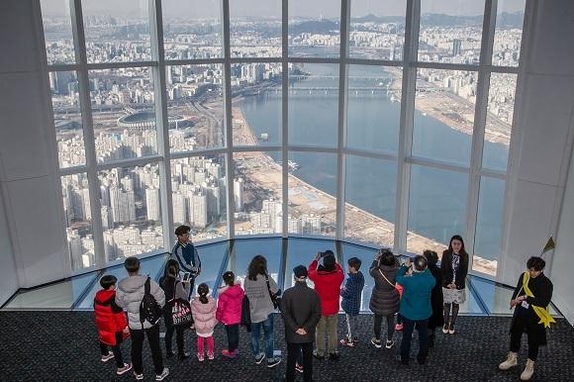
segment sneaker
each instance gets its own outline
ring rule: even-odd
[[[169,374],[169,368],[165,367],[164,368],[161,374],[157,375],[156,376],[155,380],[157,381],[161,381],[165,379]]]
[[[235,358],[236,356],[235,352],[233,351],[230,352],[228,349],[223,349],[221,354],[228,358]]]
[[[318,360],[324,360],[325,358],[325,356],[323,355],[319,355],[315,350],[313,353],[313,357]]]
[[[339,359],[340,357],[341,356],[337,353],[330,353],[329,356],[329,360],[335,361]]]
[[[449,326],[448,331],[448,333],[452,335],[453,334],[455,333],[454,324],[451,323]]]
[[[301,365],[298,363],[296,363],[295,368],[297,372],[302,373],[304,372],[303,365]]]
[[[263,353],[258,354],[255,358],[255,363],[257,364],[261,364],[264,358],[265,358],[265,354]]]
[[[281,363],[281,358],[277,357],[275,357],[270,360],[267,361],[267,366],[268,368],[272,368],[276,366]]]
[[[344,346],[351,347],[351,348],[354,347],[354,342],[348,340],[348,339],[345,338],[340,340],[340,344]]]
[[[109,352],[108,353],[107,355],[102,355],[101,358],[101,362],[106,362],[114,358],[114,357],[113,353]]]
[[[142,380],[144,379],[144,375],[143,374],[139,374],[135,372],[134,371],[134,376],[136,380]]]
[[[402,331],[403,329],[403,324],[401,323],[397,323],[395,326],[395,331]]]
[[[442,331],[445,334],[447,334],[449,331],[448,323],[447,325],[446,322],[443,326]]]
[[[204,360],[204,354],[202,353],[197,353],[197,357],[199,361],[199,362],[203,362]]]
[[[122,375],[128,371],[132,369],[132,365],[128,363],[124,363],[124,366],[120,368],[117,369],[116,374],[118,375]]]
[[[377,338],[373,338],[372,337],[371,342],[375,347],[379,349],[380,348],[382,347],[381,341],[376,339]]]
[[[387,340],[385,346],[386,349],[390,349],[394,346],[395,342],[396,341],[391,340]]]
[[[208,359],[210,360],[214,360],[214,354],[213,352],[209,352],[208,350],[207,355]]]
[[[178,359],[180,361],[182,361],[190,357],[190,353],[184,352],[185,353],[179,354]]]

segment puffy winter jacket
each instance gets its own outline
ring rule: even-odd
[[[115,303],[115,290],[112,289],[108,290],[99,290],[96,294],[94,301],[94,309],[96,325],[98,332],[99,340],[106,345],[114,346],[117,344],[116,339],[116,333],[121,332],[127,327],[127,322],[125,314],[121,308]]]
[[[396,276],[399,268],[398,265],[386,266],[388,265],[379,265],[379,260],[374,260],[370,268],[370,275],[374,278],[375,284],[373,288],[370,300],[369,307],[372,312],[379,315],[387,316],[398,312],[400,300],[399,295],[394,285],[396,281]],[[380,272],[390,281],[388,283]]]
[[[331,271],[318,270],[318,260],[313,260],[308,268],[308,276],[310,280],[314,282],[316,290],[321,300],[321,314],[325,316],[337,314],[339,311],[340,287],[344,279],[344,274],[341,266],[337,263],[335,263],[335,269]]]
[[[219,293],[218,304],[216,314],[216,319],[226,325],[240,324],[241,319],[241,315],[242,303],[244,292],[239,283],[232,286],[226,286],[219,288]]]
[[[142,324],[140,321],[140,305],[145,292],[144,285],[148,276],[138,275],[134,275],[125,278],[119,281],[115,300],[118,306],[127,310],[129,327],[136,330],[142,330]],[[161,308],[165,305],[165,296],[164,292],[155,281],[150,280],[150,292],[154,297],[156,301]],[[143,322],[143,329],[151,328],[153,325],[146,320]]]
[[[216,300],[209,295],[207,303],[202,303],[198,297],[191,300],[191,309],[195,324],[196,333],[201,337],[209,337],[213,335],[214,328],[217,323],[216,315],[217,305]]]

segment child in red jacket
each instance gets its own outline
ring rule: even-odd
[[[115,287],[118,279],[112,275],[105,275],[100,280],[100,285],[104,288],[97,292],[94,301],[94,307],[96,326],[97,327],[101,353],[101,361],[106,362],[115,357],[117,369],[116,374],[121,375],[132,369],[132,365],[123,361],[120,345],[129,333],[126,317],[122,309],[115,304]],[[112,353],[110,353],[107,346],[111,346]]]
[[[242,300],[244,296],[244,292],[240,284],[236,282],[234,273],[230,271],[226,271],[222,277],[225,285],[219,288],[218,292],[219,294],[216,315],[217,320],[224,323],[228,339],[228,349],[224,349],[221,353],[228,358],[235,358],[239,352],[238,350],[239,338],[239,326],[241,319]]]

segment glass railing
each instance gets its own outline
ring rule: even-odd
[[[326,238],[292,237],[285,239],[280,237],[260,236],[201,244],[197,246],[202,262],[202,272],[196,281],[195,288],[201,283],[207,283],[211,290],[221,284],[221,274],[227,270],[233,270],[241,281],[245,277],[249,263],[255,255],[264,255],[267,259],[269,272],[283,291],[293,285],[293,268],[300,264],[308,266],[319,251],[331,250],[335,252],[345,272],[347,260],[354,256],[362,260],[361,270],[366,278],[362,297],[361,312],[369,313],[369,301],[374,282],[367,272],[378,248],[366,244],[347,242],[339,242]],[[123,264],[117,264],[107,268],[90,272],[59,281],[29,289],[20,289],[5,305],[2,310],[91,310],[95,293],[100,289],[99,280],[104,274],[112,274],[119,279],[127,276]],[[468,315],[512,315],[508,305],[514,288],[474,275],[470,275],[467,287],[467,300],[460,308],[460,313]],[[157,281],[161,275],[168,253],[164,253],[141,259],[141,274],[148,274]],[[561,316],[551,303],[551,313],[555,316]]]

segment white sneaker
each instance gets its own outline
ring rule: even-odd
[[[122,375],[128,371],[132,369],[132,365],[128,363],[124,363],[124,366],[120,368],[117,369],[116,374],[118,375]]]
[[[114,358],[114,356],[112,352],[108,352],[108,354],[106,355],[102,355],[101,358],[101,362],[106,362]]]
[[[161,381],[165,379],[169,374],[169,368],[165,367],[164,368],[161,374],[160,375],[156,375],[156,381]]]

